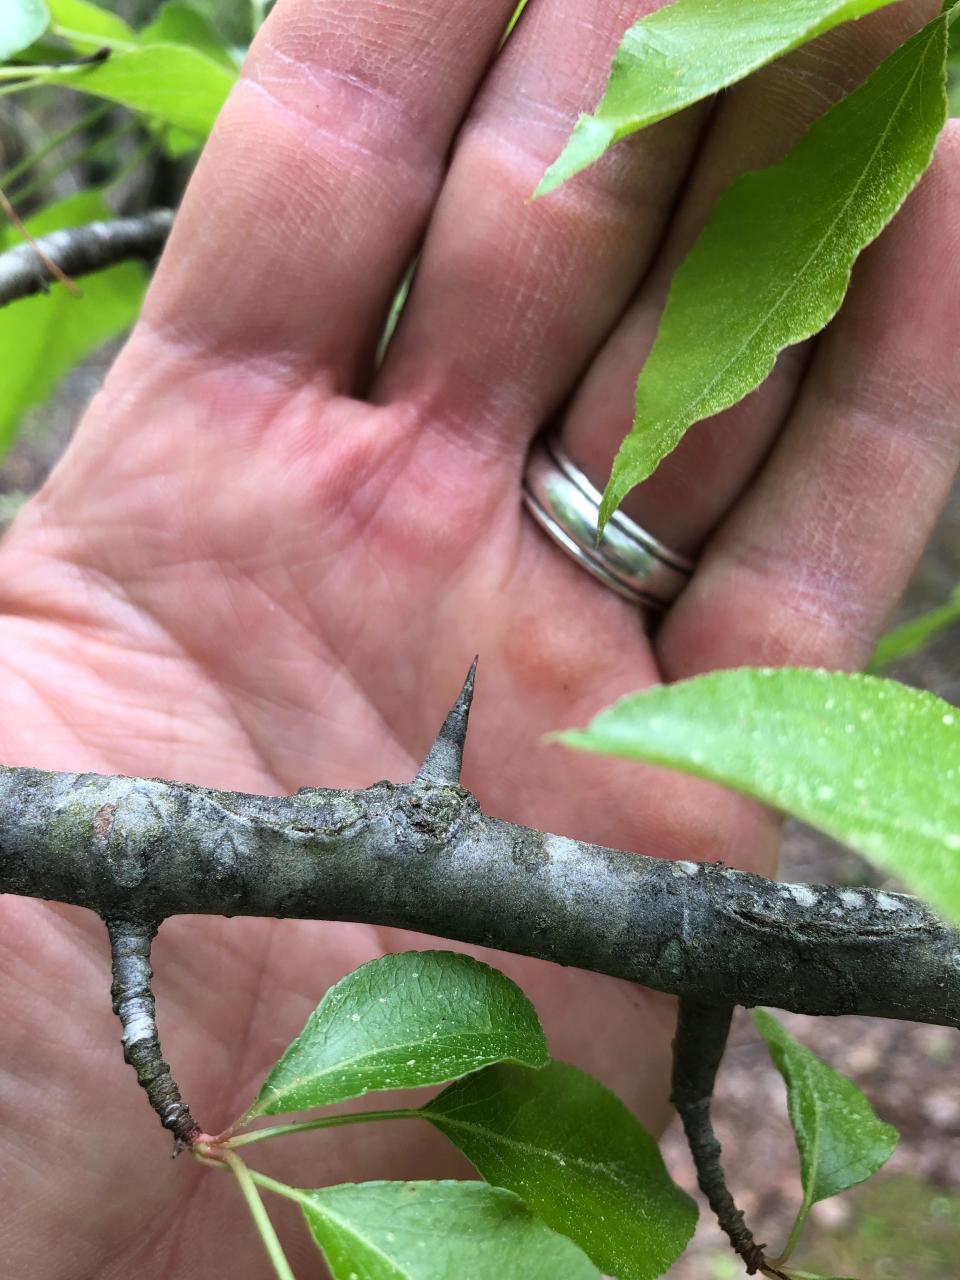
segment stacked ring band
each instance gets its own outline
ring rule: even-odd
[[[663,609],[673,602],[688,582],[695,562],[671,550],[619,510],[611,517],[598,546],[596,536],[601,494],[562,449],[554,433],[546,432],[535,441],[528,460],[523,493],[525,507],[545,532],[588,572],[625,599],[648,608]]]

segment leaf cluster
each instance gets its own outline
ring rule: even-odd
[[[258,1187],[294,1201],[336,1280],[440,1280],[463,1273],[475,1280],[552,1280],[556,1270],[576,1280],[613,1276],[623,1280],[655,1280],[686,1248],[696,1221],[696,1206],[668,1175],[654,1140],[615,1096],[595,1079],[567,1064],[551,1060],[536,1012],[519,989],[500,972],[459,953],[427,951],[391,955],[364,965],[329,990],[304,1027],[268,1074],[254,1102],[228,1132],[202,1148],[201,1157],[225,1162],[239,1178],[278,1274],[285,1275],[283,1253],[259,1199]],[[858,1089],[796,1042],[769,1014],[757,1012],[757,1023],[788,1086],[789,1107],[801,1158],[803,1202],[783,1260],[790,1254],[812,1204],[861,1181],[885,1163],[896,1141],[896,1132],[878,1120]],[[237,1156],[238,1149],[267,1139],[353,1124],[412,1120],[430,1124],[462,1151],[484,1182],[377,1182],[300,1190],[250,1169]],[[266,1117],[314,1111],[380,1091],[427,1087],[446,1085],[421,1106],[381,1111],[339,1111],[267,1127],[254,1123]]]

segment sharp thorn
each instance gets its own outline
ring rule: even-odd
[[[439,785],[459,785],[469,713],[473,696],[477,661],[475,657],[458,697],[446,718],[414,781],[427,782]]]

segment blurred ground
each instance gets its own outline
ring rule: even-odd
[[[818,1019],[781,1014],[792,1034],[858,1082],[883,1118],[899,1127],[903,1139],[885,1170],[862,1187],[816,1207],[793,1262],[823,1276],[878,1280],[954,1280],[960,1273],[960,1035],[945,1029],[857,1018]],[[786,1240],[800,1198],[797,1161],[785,1108],[783,1086],[746,1014],[740,1013],[720,1075],[715,1114],[731,1184],[757,1235],[775,1253]],[[0,525],[9,519],[24,496],[36,489],[64,446],[82,407],[95,391],[112,354],[105,351],[69,377],[53,403],[32,414],[19,441],[0,470]],[[942,603],[960,580],[960,491],[958,487],[899,612],[898,622]],[[844,883],[884,883],[861,859],[809,831],[795,826],[787,835],[783,879]],[[945,632],[921,654],[894,667],[889,673],[960,703],[960,626]],[[734,1280],[742,1274],[704,1205],[695,1244],[669,1272],[669,1280]],[[693,1193],[696,1183],[681,1134],[674,1128],[665,1138],[665,1156],[676,1179]]]

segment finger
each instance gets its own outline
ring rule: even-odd
[[[938,10],[935,0],[920,0],[841,27],[756,74],[722,100],[698,157],[698,162],[657,263],[631,309],[591,369],[567,415],[563,429],[565,448],[601,489],[605,482],[612,457],[631,423],[637,373],[650,348],[673,275],[701,231],[719,194],[744,172],[777,163],[795,145],[811,122],[868,76],[884,57]],[[667,544],[682,552],[695,551],[737,498],[763,460],[790,407],[809,355],[807,344],[786,351],[762,388],[728,411],[693,427],[652,478],[627,498],[623,509]]]
[[[393,0],[281,0],[259,34],[197,168],[144,310],[147,324],[201,352],[309,370],[325,366],[343,386],[368,355],[397,280],[411,258],[440,182],[447,147],[512,11],[510,0],[423,0],[414,6]]]
[[[745,499],[718,532],[689,587],[668,615],[658,641],[665,671],[671,679],[715,667],[796,663],[853,669],[863,665],[913,569],[951,485],[960,457],[960,371],[955,354],[960,316],[960,128],[952,121],[941,142],[932,168],[885,235],[862,258],[841,315],[822,341],[785,434]]]
[[[373,397],[379,401],[406,399],[468,440],[494,440],[517,454],[525,450],[531,432],[567,393],[625,305],[649,262],[697,138],[704,111],[694,111],[647,131],[557,192],[531,203],[528,198],[561,148],[578,114],[599,95],[613,50],[638,9],[636,0],[542,0],[528,9],[464,125],[442,195],[431,223],[412,295]],[[656,9],[658,0],[643,0],[641,11]]]

